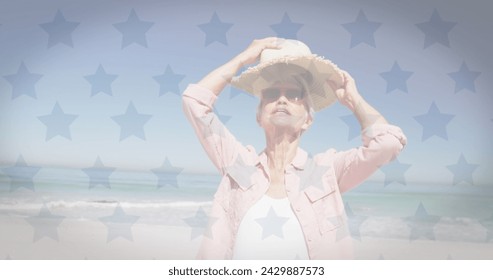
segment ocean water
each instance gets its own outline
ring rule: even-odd
[[[155,173],[116,171],[108,178],[103,170],[99,176],[96,171],[90,178],[80,170],[44,168],[35,177],[29,177],[20,169],[14,176],[0,175],[0,248],[0,257],[17,258],[87,258],[89,253],[78,247],[80,254],[70,253],[59,248],[79,243],[88,246],[98,243],[103,244],[90,258],[119,258],[126,241],[136,248],[149,248],[138,251],[125,251],[123,258],[193,258],[198,246],[201,234],[207,223],[207,214],[220,179],[219,175],[183,174],[160,174],[160,187]],[[455,256],[467,258],[493,258],[493,193],[490,187],[418,185],[390,185],[384,188],[382,183],[368,182],[343,195],[346,206],[349,228],[357,247],[363,250],[362,258],[380,258],[386,249],[373,244],[386,241],[399,242],[400,246],[411,246],[425,242],[429,243],[426,247],[444,244],[460,244],[460,250],[449,246],[436,258]],[[78,234],[92,227],[96,229],[89,237]],[[187,249],[179,253],[169,249],[178,245]],[[405,258],[427,258],[427,255],[402,255]],[[156,248],[156,242],[168,248],[162,253]],[[386,254],[398,258],[402,256],[393,251]],[[477,252],[477,245],[487,252]],[[107,249],[117,244],[120,249]],[[52,252],[48,248],[58,248]]]

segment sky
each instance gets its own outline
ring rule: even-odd
[[[53,1],[2,1],[0,12],[0,171],[7,174],[11,167],[27,166],[41,169],[51,167],[85,169],[94,167],[121,170],[149,171],[159,168],[176,172],[217,174],[182,112],[181,95],[189,83],[193,83],[246,48],[253,39],[274,36],[301,40],[311,48],[312,52],[330,59],[353,76],[363,97],[383,114],[389,122],[402,128],[408,139],[407,145],[396,161],[374,174],[373,179],[388,184],[434,183],[451,186],[491,185],[493,161],[492,65],[493,25],[489,14],[493,4],[487,1],[299,1]],[[314,124],[303,137],[301,147],[313,154],[332,148],[343,150],[360,145],[359,126],[349,110],[337,104],[316,114]],[[258,100],[238,90],[227,87],[216,102],[216,111],[241,143],[253,145],[259,153],[264,147],[264,135],[254,119]]]

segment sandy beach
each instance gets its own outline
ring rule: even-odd
[[[55,201],[41,206],[37,209],[28,205],[16,205],[15,210],[7,211],[4,206],[0,215],[0,258],[5,259],[153,259],[194,259],[200,243],[202,229],[206,219],[201,213],[207,212],[210,206],[209,202],[181,206],[164,204],[160,206],[156,204],[146,207],[142,204],[120,202],[75,203],[69,204]],[[451,230],[452,219],[443,218],[431,227],[435,240],[431,240],[424,235],[411,237],[413,228],[409,226],[406,220],[393,217],[366,217],[357,229],[351,228],[354,239],[355,259],[493,259],[493,242],[484,242],[488,231],[477,222],[471,221],[455,225],[465,236],[469,236],[468,241],[456,240],[458,235],[447,235]]]

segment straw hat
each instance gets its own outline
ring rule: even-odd
[[[312,54],[308,46],[301,42],[296,40],[283,40],[280,44],[280,49],[266,49],[262,51],[259,62],[256,66],[248,68],[238,76],[234,77],[231,81],[232,85],[256,96],[260,97],[261,91],[270,86],[277,81],[284,81],[288,78],[294,76],[303,78],[308,90],[314,110],[319,111],[335,102],[337,99],[333,89],[325,82],[330,78],[338,87],[343,85],[343,78],[340,69],[331,61],[315,54]]]

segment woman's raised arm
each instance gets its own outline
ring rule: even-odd
[[[335,88],[333,83],[330,81],[328,81],[329,85],[333,88],[338,99],[341,104],[342,104],[352,111],[359,122],[361,127],[362,131],[374,124],[388,124],[387,120],[359,94],[354,79],[346,71],[342,71],[343,81],[343,85],[339,88]]]
[[[255,40],[242,52],[226,63],[211,72],[198,82],[199,85],[212,91],[217,95],[219,95],[227,84],[231,81],[232,77],[237,73],[239,69],[245,65],[255,63],[259,58],[262,51],[267,48],[278,49],[280,44],[281,39],[274,37],[268,37],[263,39]]]

